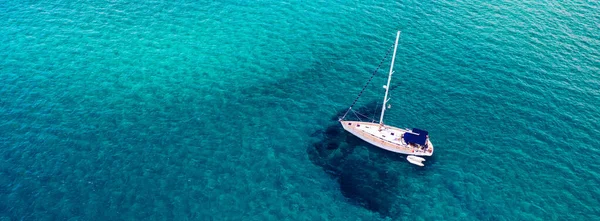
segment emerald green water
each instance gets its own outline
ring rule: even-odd
[[[101,2],[29,1],[0,1],[0,220],[600,220],[599,127],[600,111],[600,4],[592,1],[493,1],[489,2],[353,1],[306,2],[246,1],[203,2],[181,1],[115,1]],[[396,30],[402,30],[390,96],[392,108],[386,111],[386,123],[400,127],[416,127],[428,130],[436,150],[423,169],[407,163],[404,156],[385,152],[355,138],[337,126],[337,118],[349,106],[394,41]],[[354,108],[369,116],[378,116],[390,61],[389,56]]]

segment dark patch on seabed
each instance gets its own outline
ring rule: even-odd
[[[338,120],[347,110],[341,110],[336,115],[331,118],[331,122],[327,127],[317,130],[311,136],[316,139],[307,150],[310,160],[321,168],[339,182],[341,193],[353,202],[365,208],[379,213],[384,216],[392,216],[399,213],[396,201],[399,175],[385,170],[387,164],[403,161],[403,155],[394,154],[375,148],[371,148],[368,143],[344,131]],[[376,116],[381,113],[376,102],[372,102],[358,109],[358,112],[363,114],[371,112],[369,115]],[[369,155],[354,153],[358,147],[367,147]]]

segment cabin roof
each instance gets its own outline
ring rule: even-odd
[[[425,145],[427,138],[428,133],[427,131],[416,128],[413,128],[412,131],[413,133],[408,132],[404,134],[403,138],[406,143],[415,143],[421,145]]]

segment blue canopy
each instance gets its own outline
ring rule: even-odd
[[[417,133],[417,134],[410,133],[408,132],[404,134],[404,141],[407,143],[415,143],[421,145],[425,145],[427,138],[428,133],[427,131],[416,128],[414,128],[413,127],[412,132]]]

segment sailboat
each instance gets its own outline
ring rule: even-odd
[[[344,121],[345,115],[339,120],[344,129],[359,138],[375,146],[393,152],[404,154],[413,155],[408,157],[410,163],[417,162],[422,166],[421,161],[425,160],[417,156],[432,156],[434,148],[430,140],[428,131],[416,128],[408,129],[403,129],[389,125],[384,124],[384,116],[388,99],[389,88],[393,71],[394,64],[400,32],[398,30],[395,42],[393,52],[387,83],[384,87],[385,93],[379,123],[360,121]],[[352,106],[348,109],[351,110]]]

